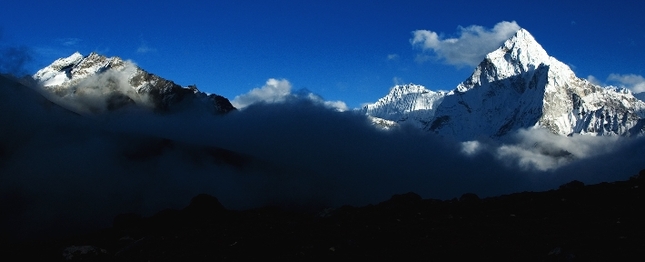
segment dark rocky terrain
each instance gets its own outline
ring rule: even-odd
[[[5,257],[14,253],[24,259],[35,258],[41,261],[235,261],[251,259],[314,260],[365,259],[376,260],[455,260],[463,258],[475,258],[479,260],[527,261],[641,261],[645,256],[645,169],[627,181],[588,185],[575,181],[562,185],[559,189],[542,192],[526,192],[481,199],[476,194],[464,194],[459,199],[445,200],[423,199],[415,193],[398,194],[380,204],[361,207],[346,206],[312,212],[270,207],[241,211],[226,210],[214,196],[197,195],[184,210],[165,210],[145,219],[136,214],[123,214],[116,217],[112,228],[64,239],[3,245]]]

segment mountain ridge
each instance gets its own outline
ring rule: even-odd
[[[399,122],[407,121],[420,128],[427,124],[423,121],[434,116],[434,108],[441,103],[447,92],[443,91],[436,91],[429,90],[420,85],[412,84],[407,84],[403,85],[397,85],[391,88],[388,94],[373,104],[367,105],[361,109],[361,113],[371,116],[392,121]]]

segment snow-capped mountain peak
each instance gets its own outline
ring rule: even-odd
[[[645,103],[637,99],[629,92],[610,87],[604,88],[577,77],[567,65],[550,56],[527,30],[520,29],[497,49],[487,54],[485,58],[475,69],[471,76],[456,87],[454,91],[447,93],[432,93],[434,98],[422,115],[424,108],[409,106],[419,104],[419,96],[410,96],[413,92],[404,92],[412,88],[394,87],[388,95],[363,108],[364,112],[369,115],[399,122],[413,117],[417,126],[429,131],[463,140],[477,139],[479,137],[500,137],[520,128],[545,128],[553,133],[563,135],[580,134],[603,135],[632,135],[645,133]],[[424,87],[415,87],[416,93]]]
[[[71,66],[78,63],[79,62],[84,58],[83,55],[78,52],[75,52],[75,53],[68,57],[58,59],[51,64],[50,68],[57,70],[59,70],[65,67]]]
[[[52,64],[44,68],[39,70],[32,78],[39,80],[43,86],[52,86],[59,85],[66,81],[70,77],[66,74],[60,74],[61,71],[65,72],[73,66],[79,63],[83,59],[83,55],[78,52],[76,52],[68,57],[55,60]]]
[[[195,86],[183,87],[163,78],[147,72],[131,62],[117,57],[108,57],[95,53],[84,56],[77,52],[68,57],[59,59],[39,71],[32,77],[44,88],[62,99],[70,109],[80,113],[97,113],[114,110],[131,105],[150,108],[156,111],[167,111],[182,104],[197,102],[198,107],[205,109],[215,114],[225,113],[235,109],[226,98],[213,94],[206,94],[199,91]],[[193,102],[182,102],[189,100]]]
[[[507,60],[520,62],[524,71],[535,69],[536,66],[543,63],[545,64],[549,64],[550,57],[544,49],[526,29],[519,29],[514,36],[503,43],[502,47],[488,54],[486,58],[493,59],[499,59],[502,54]]]
[[[521,29],[496,50],[488,54],[467,80],[458,85],[455,96],[446,97],[437,110],[435,118],[427,128],[437,133],[455,136],[461,139],[470,139],[482,136],[500,137],[520,128],[545,128],[556,134],[570,135],[575,133],[601,135],[628,135],[634,133],[642,133],[642,109],[645,105],[633,97],[633,95],[610,88],[603,88],[578,77],[567,65],[548,55],[539,43],[525,29]]]
[[[134,73],[137,69],[136,65],[130,62],[125,61],[118,57],[106,57],[93,52],[86,56],[84,56],[78,52],[76,52],[68,57],[58,59],[48,66],[38,71],[34,74],[33,78],[39,81],[44,87],[58,89],[70,87],[91,76],[96,75],[111,69],[118,71],[122,71],[127,68]]]
[[[501,80],[518,75],[533,71],[542,64],[547,65],[551,64],[551,58],[542,47],[528,31],[524,29],[519,29],[514,36],[504,42],[501,47],[488,54],[476,69],[470,78],[457,86],[456,91],[460,92],[464,92],[476,86]]]

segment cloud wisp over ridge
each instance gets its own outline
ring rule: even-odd
[[[503,21],[496,24],[492,29],[488,29],[482,26],[476,25],[472,25],[465,27],[459,27],[458,37],[454,38],[444,38],[439,33],[428,30],[416,30],[412,32],[413,36],[410,40],[410,43],[424,52],[429,52],[436,55],[435,59],[456,66],[470,66],[474,67],[482,61],[485,55],[497,48],[520,29],[519,25],[514,21],[511,22]],[[426,58],[421,60],[428,60]]]
[[[324,105],[329,108],[333,108],[339,111],[348,111],[348,106],[342,101],[330,101],[324,100],[321,96],[311,93],[309,90],[303,89],[292,92],[292,85],[287,79],[278,79],[270,78],[265,84],[265,85],[259,88],[255,88],[244,94],[236,96],[231,102],[237,109],[242,109],[257,103],[282,103],[287,100],[294,99],[305,98],[317,103]]]
[[[275,79],[271,78],[266,82],[264,86],[250,90],[249,92],[241,95],[236,96],[231,102],[236,108],[244,108],[252,104],[257,103],[268,103],[283,102],[286,98],[291,92],[292,86],[288,80],[284,79]]]

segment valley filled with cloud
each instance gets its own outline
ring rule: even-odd
[[[309,96],[284,96],[271,102],[256,103],[224,115],[214,115],[197,107],[186,106],[162,115],[144,108],[127,108],[90,115],[79,114],[44,98],[36,87],[29,87],[3,76],[0,91],[0,120],[3,126],[0,136],[0,195],[3,210],[2,225],[12,236],[66,232],[109,225],[115,214],[134,212],[148,215],[166,208],[180,208],[195,194],[207,193],[217,197],[226,208],[243,209],[271,205],[300,209],[313,209],[346,205],[364,205],[385,200],[394,194],[413,191],[425,198],[451,199],[466,193],[474,193],[482,197],[525,191],[552,189],[574,179],[589,183],[627,179],[643,168],[645,138],[641,137],[558,136],[542,130],[520,130],[502,141],[484,140],[461,142],[403,125],[389,130],[377,129],[366,116],[352,111],[341,111]],[[280,81],[270,80],[266,83],[279,85]]]

